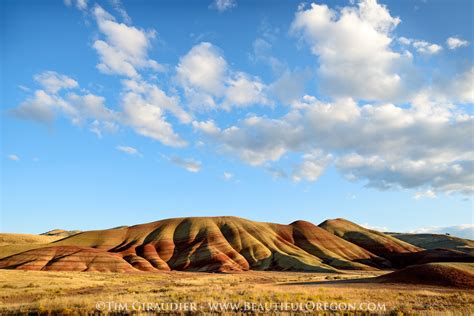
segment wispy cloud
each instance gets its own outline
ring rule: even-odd
[[[237,6],[237,4],[235,0],[214,0],[209,7],[209,8],[214,9],[220,12],[223,12],[231,9]]]
[[[224,172],[223,175],[223,179],[226,180],[231,180],[234,176],[234,174],[229,172]]]
[[[432,199],[437,198],[437,196],[435,192],[431,190],[426,190],[428,191],[420,191],[415,193],[413,197],[413,198],[417,200],[420,199],[424,198],[428,198]]]
[[[20,157],[18,155],[14,154],[10,154],[6,157],[10,160],[15,161],[19,161],[20,159]]]
[[[190,172],[195,173],[199,172],[201,170],[202,164],[201,162],[193,159],[184,159],[177,156],[172,156],[174,157],[169,158],[169,161],[178,166],[185,169]]]
[[[116,149],[122,152],[126,153],[130,155],[134,155],[141,156],[143,155],[135,148],[130,146],[117,146]]]

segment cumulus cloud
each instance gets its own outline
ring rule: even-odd
[[[293,171],[292,176],[293,181],[298,182],[302,180],[312,181],[316,181],[323,173],[326,167],[331,159],[331,155],[326,155],[319,151],[315,151],[315,152],[303,155],[303,162],[295,167]]]
[[[227,62],[218,48],[206,41],[195,46],[184,56],[180,58],[180,61],[176,68],[176,79],[183,90],[189,105],[197,109],[203,109],[214,108],[219,105],[224,109],[229,110],[233,107],[244,107],[256,104],[261,105],[268,105],[272,102],[266,97],[267,87],[258,77],[249,75],[243,72],[236,72],[229,69]]]
[[[10,110],[10,113],[19,118],[32,120],[37,121],[43,123],[49,123],[53,121],[55,117],[55,108],[70,108],[62,99],[50,95],[43,90],[36,90],[33,96],[28,97],[25,101],[21,102],[19,106]]]
[[[435,227],[437,226],[416,229],[409,232],[410,233],[434,234],[449,234],[457,237],[470,239],[474,240],[474,224],[463,224],[461,225],[450,226],[442,227]]]
[[[447,45],[449,49],[454,50],[458,48],[459,48],[470,45],[469,44],[469,42],[458,37],[449,37],[446,41],[446,45]]]
[[[351,97],[356,99],[375,100],[391,100],[403,97],[411,87],[412,81],[408,86],[408,80],[411,76],[409,70],[411,62],[411,56],[393,51],[391,47],[392,39],[391,32],[400,22],[399,17],[393,17],[385,6],[378,3],[374,0],[362,0],[355,6],[345,7],[336,11],[325,5],[312,3],[310,8],[300,7],[291,26],[291,32],[308,43],[312,51],[318,58],[319,64],[318,73],[321,91],[334,97]]]
[[[180,167],[185,169],[190,172],[195,173],[199,172],[201,170],[202,164],[201,162],[193,159],[184,159],[177,156],[173,156],[168,160],[172,163]]]
[[[19,161],[20,159],[20,157],[18,155],[14,154],[10,154],[6,157],[10,160],[13,161]]]
[[[124,123],[130,126],[139,134],[159,141],[166,145],[177,147],[183,147],[187,144],[179,135],[175,133],[172,126],[163,116],[163,109],[159,106],[147,102],[141,95],[134,92],[128,92],[123,95],[122,102],[123,110],[122,117]],[[166,96],[162,95],[164,101],[169,101]]]
[[[222,105],[225,109],[229,109],[234,106],[237,107],[243,107],[254,104],[265,105],[271,104],[271,101],[267,97],[265,91],[266,85],[262,83],[258,77],[252,78],[245,73],[239,72],[234,77],[229,79],[224,101]]]
[[[129,146],[117,146],[116,149],[127,154],[132,155],[142,156],[142,155],[136,148]]]
[[[237,4],[235,0],[214,0],[212,4],[209,7],[216,10],[220,12],[223,12],[231,9],[235,7],[236,7]]]
[[[63,89],[68,89],[75,88],[79,86],[77,82],[73,79],[65,75],[59,74],[53,71],[45,71],[44,73],[38,74],[34,76],[34,80],[38,82],[48,93],[56,93]]]
[[[442,50],[442,47],[440,45],[434,44],[424,41],[414,41],[412,45],[418,52],[423,54],[432,55],[438,53]]]
[[[320,150],[332,155],[336,168],[349,179],[365,181],[369,186],[381,189],[400,188],[411,189],[421,187],[434,191],[469,194],[473,192],[474,175],[471,137],[473,128],[474,117],[443,104],[439,104],[425,97],[419,97],[409,108],[399,107],[390,103],[379,105],[367,104],[360,106],[352,99],[342,99],[332,103],[322,102],[314,97],[307,96],[295,104],[292,111],[280,118],[268,118],[261,116],[250,116],[227,128],[220,128],[211,121],[193,123],[194,127],[210,137],[216,143],[220,152],[235,154],[250,165],[263,166],[269,162],[276,162],[287,153],[302,153],[308,160],[303,166],[306,173],[294,172],[295,179],[315,179],[323,170],[326,162],[305,154]]]
[[[99,55],[101,62],[96,66],[100,71],[106,74],[116,74],[135,78],[139,77],[138,69],[149,69],[157,71],[161,71],[165,68],[153,60],[148,58],[148,50],[150,46],[150,40],[156,36],[154,31],[147,31],[122,23],[118,23],[115,18],[98,5],[93,9],[93,13],[100,31],[105,36],[105,40],[95,40],[93,46]]]
[[[185,56],[181,57],[176,69],[178,79],[183,86],[187,95],[207,94],[211,97],[216,96],[222,96],[224,92],[224,82],[226,77],[227,67],[227,63],[216,47],[206,41],[193,47]],[[214,100],[212,98],[208,100],[208,106],[215,106]]]
[[[448,102],[465,103],[474,103],[474,66],[472,66],[459,73],[449,76],[444,75],[434,76],[432,86],[428,88],[426,93]]]

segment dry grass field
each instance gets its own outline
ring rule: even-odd
[[[182,303],[191,302],[197,304],[199,313],[203,314],[211,312],[209,303],[249,302],[257,304],[265,304],[286,302],[306,304],[312,302],[308,307],[316,314],[315,304],[334,303],[341,307],[351,303],[358,309],[358,314],[363,314],[360,303],[379,303],[380,309],[374,312],[380,314],[403,315],[436,315],[469,315],[474,309],[474,290],[462,290],[454,288],[354,282],[349,280],[377,276],[381,272],[363,272],[336,274],[286,272],[251,272],[226,274],[182,272],[135,273],[53,272],[9,270],[0,270],[0,314],[12,314],[32,312],[62,314],[81,314],[98,312],[97,306],[103,314],[134,311],[138,314],[155,313],[160,310],[155,308],[144,307],[143,303]],[[241,311],[246,309],[240,305]],[[166,311],[166,306],[160,311]],[[348,315],[357,313],[352,311]]]

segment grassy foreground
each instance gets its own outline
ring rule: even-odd
[[[184,303],[191,302],[197,305],[201,314],[211,311],[212,303],[247,302],[255,303],[251,311],[268,311],[276,307],[267,304],[287,302],[306,304],[316,314],[315,304],[333,303],[344,309],[345,303],[353,304],[361,315],[364,311],[360,309],[360,303],[371,303],[385,306],[385,311],[381,307],[371,312],[397,315],[410,314],[437,314],[467,315],[474,309],[474,290],[461,290],[446,288],[393,285],[370,283],[344,283],[344,279],[358,278],[374,276],[374,273],[334,275],[315,273],[265,272],[249,272],[233,274],[219,274],[180,272],[124,274],[112,273],[61,272],[47,272],[8,270],[0,270],[0,314],[36,312],[45,313],[81,314],[98,312],[115,314],[125,311],[141,314],[168,311],[176,312],[171,305],[162,305],[161,311],[155,303]],[[239,305],[241,312],[250,306]],[[288,305],[279,310],[284,312]],[[197,313],[188,307],[187,311]],[[186,313],[185,307],[181,312]]]

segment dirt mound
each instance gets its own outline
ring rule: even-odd
[[[405,268],[377,278],[379,282],[390,283],[401,283],[418,284],[435,285],[461,287],[474,288],[474,264],[470,263],[427,263],[429,264],[416,265]]]
[[[363,248],[379,256],[389,259],[393,254],[406,253],[412,253],[420,251],[422,249],[383,233],[365,228],[349,221],[342,219],[335,219],[331,220],[326,220],[318,226],[331,233]]]

